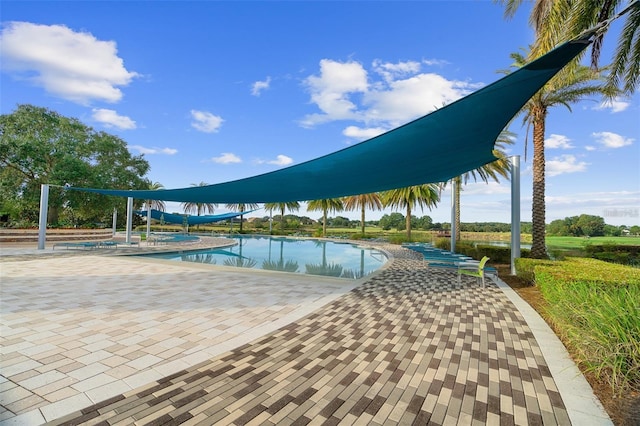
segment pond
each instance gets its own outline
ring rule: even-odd
[[[236,245],[229,247],[186,252],[143,255],[147,257],[178,261],[202,263],[243,268],[271,270],[276,271],[352,279],[358,279],[373,273],[385,264],[388,259],[382,251],[349,243],[311,239],[299,239],[264,236],[234,236],[229,238],[235,240]]]

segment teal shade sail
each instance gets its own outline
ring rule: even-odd
[[[151,209],[151,218],[157,220],[162,220],[167,223],[178,224],[184,224],[185,218],[186,217],[188,225],[195,225],[219,222],[225,220],[230,219],[253,212],[253,210],[242,212],[232,212],[216,215],[210,215],[198,216],[175,214],[168,213],[154,209]],[[134,213],[146,217],[147,215],[147,211],[135,210]]]
[[[562,68],[589,45],[590,35],[563,44],[540,58],[487,86],[438,110],[371,139],[319,158],[261,175],[207,186],[158,190],[123,190],[84,188],[70,188],[104,194],[150,200],[203,203],[258,203],[314,200],[369,193],[428,183],[443,182],[496,160],[492,153],[496,139],[500,133],[533,95]]]

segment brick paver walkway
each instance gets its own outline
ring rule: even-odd
[[[534,337],[522,316],[500,289],[491,283],[484,290],[469,276],[459,286],[454,272],[432,268],[428,270],[418,256],[404,249],[393,249],[396,258],[388,268],[355,289],[309,315],[273,332],[226,353],[64,417],[49,424],[259,424],[263,425],[342,424],[387,425],[391,424],[528,425],[568,425],[570,421],[561,397]]]

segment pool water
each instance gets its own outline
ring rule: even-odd
[[[234,240],[238,244],[230,247],[177,253],[156,254],[144,256],[170,260],[203,263],[216,265],[268,270],[343,278],[356,279],[369,275],[385,264],[387,259],[384,253],[376,249],[361,247],[353,244],[309,239],[296,239],[276,237],[235,236],[229,238]]]

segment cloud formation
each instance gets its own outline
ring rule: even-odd
[[[611,113],[616,113],[624,111],[630,106],[630,102],[626,101],[621,98],[614,98],[616,99],[608,100],[604,101],[593,109],[598,110],[604,110],[608,109],[611,110]]]
[[[137,151],[141,154],[155,154],[174,155],[179,151],[177,149],[169,148],[156,148],[158,147],[149,148],[138,145],[129,145],[128,148]]]
[[[609,132],[595,132],[591,134],[595,141],[606,148],[619,148],[631,145],[635,139],[631,138],[626,138],[622,136],[615,133]]]
[[[252,88],[251,94],[254,96],[260,96],[261,92],[270,88],[271,77],[266,77],[268,78],[264,81],[257,81],[253,83]]]
[[[268,164],[271,164],[281,166],[285,166],[293,163],[293,159],[285,155],[280,154],[279,156],[278,154],[275,160],[267,161]]]
[[[63,25],[42,25],[26,22],[15,21],[4,24],[0,35],[2,70],[10,74],[16,79],[23,80],[31,84],[42,88],[51,95],[83,105],[88,105],[95,101],[115,103],[121,100],[123,95],[119,87],[128,86],[138,74],[125,68],[122,60],[118,55],[115,41],[100,41],[88,32],[76,32]]]
[[[342,134],[353,134],[366,133],[366,128],[373,128],[375,133],[381,129],[388,130],[431,112],[468,94],[483,85],[459,81],[448,80],[440,75],[432,73],[422,73],[421,68],[426,62],[409,61],[393,63],[374,61],[372,65],[372,73],[368,72],[363,65],[355,61],[341,62],[325,59],[320,62],[319,74],[307,77],[305,84],[312,101],[321,112],[307,115],[300,122],[303,127],[310,127],[327,122],[341,120],[351,120],[364,123],[365,127],[354,133],[355,128],[346,129]]]
[[[585,172],[589,163],[578,161],[576,157],[572,155],[562,155],[551,160],[546,162],[546,171],[547,175],[551,177],[566,173]]]
[[[191,126],[197,130],[207,133],[214,133],[218,131],[224,121],[222,118],[211,113],[205,111],[191,110],[191,116],[193,120]]]
[[[545,148],[558,149],[569,149],[575,147],[570,143],[571,139],[563,135],[551,134],[544,142]]]
[[[241,158],[236,155],[232,153],[221,153],[221,155],[217,157],[212,157],[211,160],[212,161],[216,163],[223,164],[241,163],[242,162]]]
[[[111,128],[117,128],[123,130],[131,130],[136,128],[136,122],[126,116],[118,115],[116,111],[109,109],[92,109],[92,118],[96,121],[101,123],[105,126]]]

